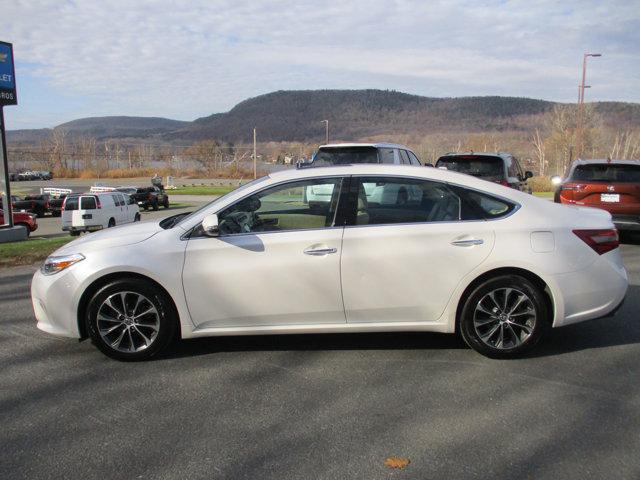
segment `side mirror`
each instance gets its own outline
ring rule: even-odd
[[[555,186],[557,186],[561,184],[562,183],[562,179],[560,176],[556,175],[551,177],[551,183]]]
[[[526,180],[533,177],[533,173],[530,171],[525,171],[525,180]]]
[[[210,237],[215,237],[219,236],[219,222],[217,214],[210,214],[205,216],[202,222],[202,226],[204,234]]]

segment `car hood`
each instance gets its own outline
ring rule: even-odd
[[[141,223],[137,222],[132,224],[111,228],[88,234],[80,238],[65,245],[56,251],[53,255],[58,255],[74,253],[83,253],[108,248],[124,246],[143,242],[163,229],[159,226],[159,221]]]

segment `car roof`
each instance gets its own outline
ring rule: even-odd
[[[580,165],[601,164],[608,164],[631,165],[640,165],[640,160],[634,160],[612,159],[578,159],[573,162],[573,167]]]
[[[361,176],[399,176],[414,177],[449,183],[480,190],[500,196],[512,198],[516,196],[520,199],[528,199],[531,195],[488,181],[469,175],[450,170],[421,166],[381,164],[364,164],[342,165],[297,169],[289,169],[271,173],[268,177],[275,181],[284,181],[317,177],[342,176],[356,175]]]
[[[449,152],[445,154],[440,156],[439,158],[445,157],[464,156],[491,156],[504,158],[514,156],[510,153],[506,152],[478,152],[470,151],[468,152]]]
[[[362,143],[357,143],[337,143],[321,145],[319,148],[329,148],[352,147],[362,147],[385,148],[396,148],[400,149],[413,150],[405,145],[384,142]]]

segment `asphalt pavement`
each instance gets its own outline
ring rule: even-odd
[[[120,363],[106,358],[88,343],[55,338],[37,330],[29,301],[29,284],[35,266],[0,270],[0,479],[222,479],[592,479],[639,479],[640,467],[640,242],[621,246],[632,284],[625,303],[616,317],[555,329],[528,358],[509,361],[488,360],[468,348],[454,335],[404,333],[210,338],[179,342],[163,357],[144,363]],[[383,464],[390,455],[411,460],[403,470],[392,470]]]

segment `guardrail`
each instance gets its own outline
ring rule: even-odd
[[[70,189],[64,188],[46,187],[42,187],[44,188],[40,188],[40,193],[43,194],[47,194],[54,198],[58,198],[62,195],[67,195],[72,193],[74,192]]]

